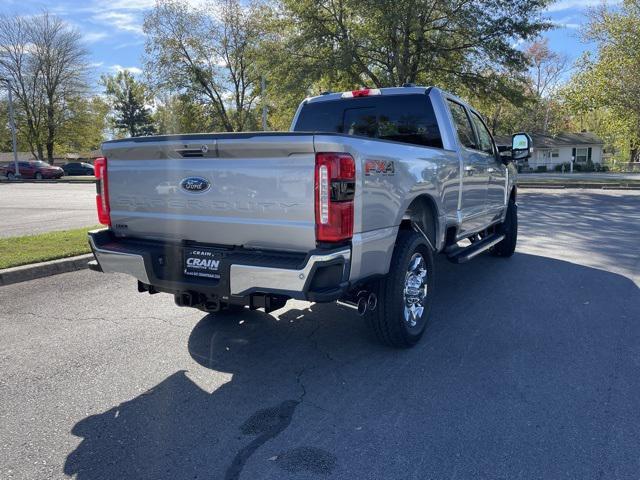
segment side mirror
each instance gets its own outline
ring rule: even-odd
[[[512,139],[512,143],[511,156],[512,160],[523,160],[528,158],[531,156],[532,142],[533,144],[531,137],[526,133],[522,132],[513,135]]]

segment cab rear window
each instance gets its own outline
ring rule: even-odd
[[[441,136],[430,99],[425,94],[413,94],[409,95],[400,95],[376,96],[316,102],[304,104],[293,131],[337,133],[380,139],[436,148],[443,148]]]

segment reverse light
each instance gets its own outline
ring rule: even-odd
[[[342,93],[341,98],[353,98],[370,96],[377,95],[381,95],[381,89],[370,89],[367,88],[363,89],[350,91]]]
[[[111,225],[109,201],[108,188],[107,163],[107,159],[103,157],[95,159],[94,166],[94,171],[97,182],[96,185],[96,204],[99,223],[109,226]]]
[[[316,153],[315,184],[315,191],[316,241],[321,242],[339,242],[351,239],[353,235],[355,184],[356,171],[355,162],[352,156],[346,153],[333,153]]]

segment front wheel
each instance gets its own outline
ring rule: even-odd
[[[8,172],[7,175],[8,180],[14,180],[15,178],[15,174],[12,172]]]
[[[367,313],[367,320],[379,340],[386,345],[399,348],[408,348],[414,346],[421,338],[428,324],[432,301],[434,285],[434,266],[433,253],[422,236],[415,232],[403,230],[399,232],[388,275],[373,285],[373,291],[378,295],[378,305],[376,309]]]
[[[35,179],[40,180],[44,179],[43,178],[42,174],[39,171],[37,174],[36,172]]]
[[[493,247],[491,253],[496,256],[503,257],[511,257],[514,253],[516,248],[518,229],[517,205],[513,199],[509,199],[505,221],[498,226],[497,232],[506,235],[504,239]]]

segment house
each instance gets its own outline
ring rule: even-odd
[[[14,157],[13,152],[0,152],[0,165],[5,165],[9,163],[14,161]],[[34,159],[34,156],[29,152],[18,152],[18,161],[29,161]]]
[[[543,171],[552,171],[564,164],[567,169],[573,158],[575,170],[584,170],[588,168],[599,168],[603,163],[603,150],[604,142],[593,133],[582,132],[580,133],[563,133],[556,135],[531,134],[533,145],[532,156],[522,166],[524,170]],[[495,140],[498,146],[511,145],[511,136],[497,136]]]

